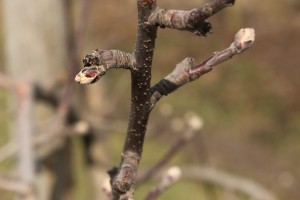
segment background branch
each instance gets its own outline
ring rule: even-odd
[[[32,185],[34,188],[34,183],[36,179],[36,157],[35,152],[33,148],[32,141],[34,137],[33,122],[33,118],[32,118],[34,98],[33,97],[33,88],[31,83],[25,82],[20,82],[17,86],[16,98],[17,104],[16,115],[16,119],[14,128],[14,132],[15,140],[19,147],[17,154],[18,160],[17,159],[18,165],[18,173],[21,180],[26,184]],[[35,195],[33,195],[27,200],[36,199]]]
[[[185,122],[186,122],[188,126],[186,129],[182,131],[182,135],[170,148],[160,160],[147,171],[138,178],[137,183],[139,185],[147,181],[151,178],[156,174],[160,172],[160,171],[177,153],[181,151],[184,146],[195,138],[201,132],[203,127],[203,123],[201,118],[195,114],[191,114],[193,115],[186,116]]]
[[[251,180],[244,178],[232,175],[217,169],[210,167],[205,167],[191,166],[189,167],[182,167],[183,177],[185,178],[197,180],[206,181],[234,191],[242,192],[246,194],[254,199],[261,200],[276,200],[275,196],[270,192],[257,183]]]
[[[14,91],[16,84],[15,86],[15,81],[10,77],[6,75],[1,72],[0,73],[0,87],[1,87],[12,92]]]
[[[181,169],[178,167],[170,167],[162,176],[162,178],[160,182],[157,186],[153,187],[147,195],[145,199],[146,200],[152,200],[156,199],[165,191],[170,187],[176,183],[181,177]]]
[[[21,180],[9,177],[2,175],[0,175],[0,190],[13,192],[18,194],[22,196],[31,196],[33,191],[30,185],[21,181]]]

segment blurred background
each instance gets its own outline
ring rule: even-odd
[[[236,32],[241,28],[252,27],[256,30],[256,41],[251,49],[218,66],[211,72],[162,99],[151,114],[140,171],[145,171],[158,161],[185,131],[180,126],[188,112],[201,116],[204,122],[204,128],[198,136],[182,148],[167,165],[208,167],[225,173],[229,176],[247,180],[266,190],[277,199],[295,200],[300,199],[300,103],[299,55],[300,39],[300,0],[290,0],[275,2],[271,0],[260,1],[256,0],[249,1],[237,0],[234,6],[225,9],[210,18],[213,28],[212,33],[206,37],[199,37],[188,32],[166,29],[159,29],[153,63],[153,75],[152,84],[156,83],[170,72],[184,57],[194,57],[200,63],[214,52],[226,48],[232,41]],[[16,142],[20,136],[16,127],[20,125],[20,114],[23,100],[17,99],[22,84],[42,88],[35,93],[30,117],[27,121],[34,138],[55,132],[56,134],[35,147],[31,156],[34,163],[34,174],[27,181],[44,183],[46,178],[52,190],[45,192],[46,199],[104,199],[99,192],[104,173],[113,166],[118,166],[125,136],[130,104],[130,72],[123,70],[110,70],[96,85],[83,86],[73,82],[74,76],[81,68],[81,59],[94,49],[117,49],[131,53],[134,49],[136,30],[136,1],[82,0],[45,0],[41,1],[1,0],[0,5],[0,73],[7,78],[0,77],[0,154],[0,179],[16,182],[20,179],[27,180],[16,166],[22,154],[11,150],[11,146],[23,146],[22,142]],[[206,180],[195,180],[184,178],[164,193],[159,199],[213,200],[218,199],[260,199],[243,193]],[[162,0],[157,2],[160,8],[189,9],[201,6],[207,1],[200,0],[180,1]],[[142,199],[158,180],[154,178],[137,188],[136,199]],[[4,190],[0,189],[0,199],[7,200],[15,198],[13,189]]]

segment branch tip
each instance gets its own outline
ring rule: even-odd
[[[187,123],[192,129],[197,130],[201,130],[203,128],[204,124],[203,119],[195,113],[193,112],[188,112],[185,116],[186,121]]]
[[[98,66],[84,67],[75,77],[75,81],[80,83],[81,84],[92,84],[99,80],[106,72],[106,67],[105,69],[104,65],[102,65]]]
[[[162,179],[162,184],[166,186],[168,186],[178,181],[180,178],[182,174],[182,172],[180,168],[176,166],[172,166],[174,167],[170,167],[163,176]]]
[[[252,28],[243,28],[245,29],[240,29],[235,36],[234,43],[233,43],[236,48],[237,48],[238,52],[238,53],[242,52],[246,50],[252,46],[255,40],[255,30]]]

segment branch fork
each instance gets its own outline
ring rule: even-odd
[[[75,77],[75,81],[84,84],[90,84],[94,83],[102,77],[110,68],[118,68],[129,69],[131,72],[131,87],[132,92],[131,96],[131,107],[129,123],[121,161],[119,168],[115,168],[109,172],[111,179],[112,192],[114,200],[125,199],[133,199],[134,187],[136,180],[139,163],[142,155],[144,139],[149,116],[151,111],[162,96],[166,96],[183,85],[197,79],[212,70],[217,65],[248,49],[253,44],[255,37],[254,29],[241,29],[237,34],[233,43],[227,48],[214,54],[203,62],[195,65],[193,58],[186,58],[178,64],[172,72],[159,82],[151,87],[151,73],[153,54],[158,26],[193,32],[197,35],[207,36],[211,29],[210,23],[206,21],[207,18],[226,7],[234,4],[235,0],[213,0],[202,7],[189,10],[189,11],[166,9],[162,9],[156,6],[156,0],[137,0],[138,14],[138,27],[135,50],[132,54],[123,52],[116,50],[95,50],[83,59],[84,67]]]

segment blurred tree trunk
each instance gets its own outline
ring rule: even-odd
[[[35,83],[47,90],[52,88],[57,84],[57,80],[62,78],[65,74],[69,56],[67,23],[65,1],[59,0],[3,0],[3,4],[5,28],[4,27],[5,37],[6,69],[10,76],[17,80],[23,80]],[[66,194],[66,188],[69,188],[71,182],[70,161],[70,145],[65,145],[53,155],[54,172],[57,184],[54,190],[53,199],[62,199]],[[43,116],[46,109],[41,106],[39,107],[35,101],[33,110],[35,116],[32,123],[36,124],[41,116]],[[45,193],[37,197],[38,200],[42,200],[47,199],[51,192],[44,189]],[[22,180],[26,174],[24,171],[19,171]],[[36,162],[33,165],[36,171],[37,162],[32,159],[29,162]],[[20,137],[17,132],[14,136],[17,140]],[[44,184],[36,183],[39,187]],[[30,134],[36,134],[33,130]]]
[[[3,0],[4,6],[5,33],[6,35],[6,62],[8,71],[15,79],[33,78],[36,82],[44,87],[50,87],[54,85],[54,81],[65,72],[66,68],[68,65],[68,50],[65,9],[63,1],[59,0],[41,0],[37,1],[33,0]]]

